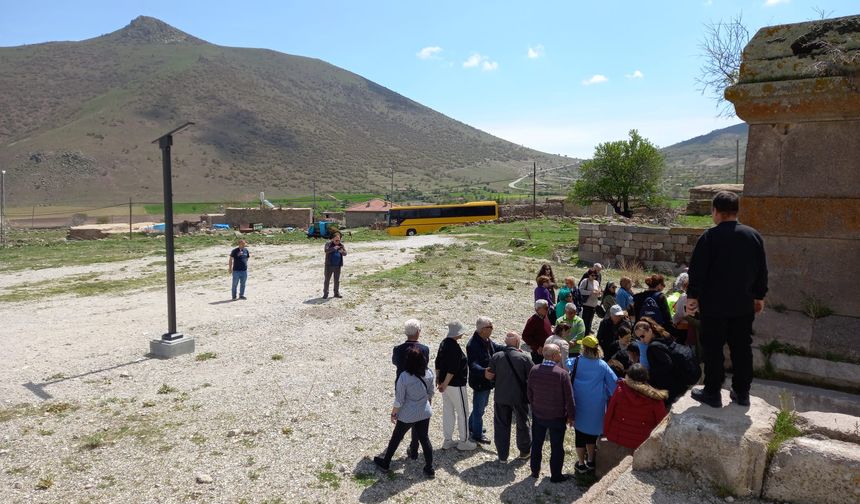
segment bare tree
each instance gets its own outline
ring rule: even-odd
[[[702,95],[709,94],[716,101],[716,105],[719,111],[718,116],[730,118],[734,116],[734,108],[724,99],[724,92],[726,88],[738,82],[743,49],[749,41],[750,37],[749,31],[742,21],[742,13],[726,21],[711,22],[705,25],[705,35],[699,45],[703,61],[696,82]]]
[[[812,7],[812,9],[816,14],[818,16],[817,20],[823,20],[829,18],[833,15],[834,11],[832,10],[826,10],[823,8],[815,6],[817,7]]]

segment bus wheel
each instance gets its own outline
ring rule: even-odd
[[[414,229],[410,229],[408,230],[407,231],[407,236],[413,236],[417,234],[416,230]]]

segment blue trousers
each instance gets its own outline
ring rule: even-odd
[[[234,270],[232,274],[232,283],[231,292],[233,300],[237,297],[237,284],[240,286],[239,293],[240,296],[244,296],[245,288],[247,277],[247,270],[243,271],[238,271]]]
[[[473,390],[473,401],[472,410],[469,419],[469,425],[470,435],[472,439],[481,439],[483,435],[483,416],[489,400],[491,390],[485,390],[479,391]]]

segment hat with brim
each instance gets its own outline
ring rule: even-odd
[[[609,312],[611,316],[621,316],[625,315],[625,313],[623,309],[622,309],[620,305],[616,304],[611,306]]]
[[[465,328],[461,322],[457,321],[453,321],[448,323],[448,332],[446,337],[451,338],[455,338],[464,334],[465,334]]]
[[[581,344],[586,347],[589,348],[595,348],[598,346],[598,342],[597,338],[591,335],[589,335],[582,339]]]

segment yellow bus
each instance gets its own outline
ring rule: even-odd
[[[479,221],[496,220],[499,215],[497,201],[478,201],[461,204],[408,206],[396,206],[391,208],[388,213],[388,224],[387,231],[390,235],[409,236],[420,234],[437,232],[441,227]]]

